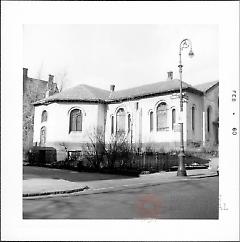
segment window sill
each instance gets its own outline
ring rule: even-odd
[[[163,127],[165,128],[161,128],[157,129],[157,132],[162,131],[169,131],[169,127]]]
[[[124,131],[120,130],[122,131],[118,131],[114,133],[119,135],[123,134],[124,136],[124,134],[128,134],[128,132]]]
[[[69,134],[78,134],[82,133],[82,131],[70,131]]]

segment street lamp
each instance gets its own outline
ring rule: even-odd
[[[182,63],[181,54],[183,49],[188,48],[190,47],[189,56],[191,59],[194,55],[194,54],[192,50],[192,44],[191,40],[187,39],[185,39],[180,43],[179,56],[179,63],[178,68],[179,66],[180,85],[180,113],[181,117],[180,126],[180,152],[178,156],[179,156],[179,163],[178,167],[177,176],[187,176],[186,170],[185,167],[184,162],[183,162],[185,154],[184,153],[183,131],[183,105],[182,86],[182,67],[183,67]]]

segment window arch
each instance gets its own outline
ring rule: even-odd
[[[168,128],[167,125],[167,106],[166,102],[160,102],[162,103],[158,104],[156,111],[157,121],[157,131],[158,131]]]
[[[42,113],[41,118],[41,122],[46,122],[47,120],[47,112],[45,109]]]
[[[195,106],[192,106],[192,111],[191,109],[192,113],[191,111],[192,116],[191,119],[192,127],[192,131],[196,130],[195,129]]]
[[[132,115],[128,114],[128,134],[131,130],[131,116]]]
[[[125,125],[126,113],[124,109],[123,108],[119,108],[116,115],[116,131],[119,132],[125,132]]]
[[[174,107],[172,110],[172,130],[174,130],[174,126],[176,123],[176,110]]]
[[[207,109],[207,131],[210,132],[210,128],[211,116],[211,107],[210,105]]]
[[[149,119],[150,123],[150,132],[153,131],[153,111],[150,111],[149,115],[150,121]]]
[[[70,131],[69,129],[70,133],[72,131],[82,131],[82,111],[79,109],[75,109],[70,112]]]

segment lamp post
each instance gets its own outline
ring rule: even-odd
[[[179,51],[179,63],[178,68],[179,66],[180,85],[180,113],[181,117],[180,124],[180,152],[178,156],[179,158],[179,162],[178,167],[177,176],[187,176],[187,175],[184,163],[184,155],[185,157],[184,150],[183,131],[183,105],[182,86],[182,67],[183,67],[181,58],[182,50],[186,48],[190,48],[189,55],[189,57],[193,57],[194,55],[193,51],[192,50],[192,44],[191,40],[187,39],[185,39],[181,41]]]

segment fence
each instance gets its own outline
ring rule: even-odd
[[[169,166],[169,158],[167,154],[157,153],[153,154],[141,153],[133,153],[128,157],[120,159],[118,157],[114,163],[114,168],[119,168],[134,169],[144,171],[153,171],[153,170],[157,171],[164,170],[168,170]]]
[[[110,168],[114,170],[125,170],[148,171],[152,172],[163,171],[168,171],[173,169],[178,166],[179,159],[177,154],[161,153],[125,153],[123,154],[115,154],[114,160],[111,162],[109,162],[109,158],[105,155],[101,155],[101,160],[98,161],[99,165],[99,169]],[[82,169],[95,168],[92,161],[90,160],[94,160],[96,165],[96,158],[93,153],[91,156],[89,154],[87,155],[80,151],[68,151],[68,161],[72,166],[77,167],[81,167]],[[204,164],[208,163],[208,160],[193,156],[187,155],[185,158],[185,162],[186,166],[188,166],[195,163],[200,164]]]

